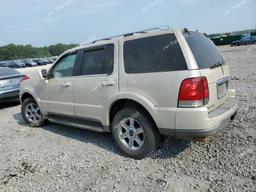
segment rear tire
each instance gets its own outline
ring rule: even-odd
[[[45,120],[39,108],[39,107],[33,98],[27,98],[22,102],[21,111],[22,116],[26,124],[30,126],[31,127],[40,127],[44,125],[45,121]]]
[[[160,135],[153,121],[144,111],[137,108],[124,108],[119,111],[115,116],[112,125],[112,134],[116,144],[119,150],[126,155],[132,158],[137,159],[141,159],[145,157],[153,152],[159,147],[160,143]]]

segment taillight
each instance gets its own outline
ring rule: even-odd
[[[208,104],[209,100],[209,93],[208,82],[206,77],[195,77],[197,78],[193,78],[185,79],[182,83],[180,89],[178,101],[178,107],[185,108],[196,107],[200,107],[204,105]]]
[[[21,82],[23,82],[30,79],[27,75],[24,75],[22,79],[21,78]]]

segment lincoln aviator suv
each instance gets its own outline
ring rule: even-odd
[[[197,137],[206,137],[225,127],[235,116],[238,106],[235,90],[229,88],[230,80],[230,70],[222,55],[210,39],[201,33],[187,30],[178,30],[163,28],[140,31],[95,41],[87,45],[69,50],[59,57],[50,69],[38,72],[34,77],[24,76],[21,85],[20,99],[22,104],[22,115],[28,126],[37,127],[43,126],[46,121],[99,132],[111,132],[119,150],[128,156],[137,159],[143,158],[154,151],[160,144],[160,135],[172,135],[176,137],[192,138]]]

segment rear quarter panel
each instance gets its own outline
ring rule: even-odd
[[[120,49],[119,68],[119,93],[121,97],[130,98],[132,93],[134,101],[139,100],[149,112],[152,116],[154,120],[159,128],[175,128],[175,117],[177,108],[178,98],[181,83],[184,79],[192,77],[196,77],[200,76],[199,70],[191,70],[179,71],[163,72],[149,73],[127,74],[125,71],[124,66],[123,51],[123,47],[124,41],[120,40],[119,44]],[[146,101],[142,103],[141,99]],[[181,51],[186,51],[185,48]]]

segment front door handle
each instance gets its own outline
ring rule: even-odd
[[[61,84],[62,87],[67,88],[71,86],[71,83],[69,82],[65,82]]]
[[[102,86],[114,86],[115,82],[113,81],[103,81],[102,84]]]

